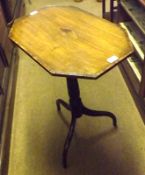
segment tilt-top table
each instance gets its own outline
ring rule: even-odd
[[[67,168],[67,155],[74,131],[77,118],[81,117],[83,114],[91,116],[102,117],[109,117],[112,119],[114,127],[116,127],[117,123],[115,115],[112,112],[91,110],[84,106],[81,100],[77,78],[86,78],[95,79],[102,75],[130,55],[133,51],[132,46],[124,30],[117,25],[88,13],[75,7],[57,6],[52,6],[31,12],[28,16],[21,17],[15,21],[10,31],[9,37],[21,48],[33,58],[38,63],[52,75],[66,77],[69,97],[69,104],[59,98],[56,102],[58,111],[60,111],[60,106],[63,106],[71,112],[72,118],[67,137],[64,145],[63,156],[63,166]]]

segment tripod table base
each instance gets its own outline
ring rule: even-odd
[[[115,127],[117,127],[117,121],[115,116],[113,113],[106,111],[98,111],[86,108],[83,104],[80,97],[79,85],[78,84],[77,78],[73,77],[68,77],[67,80],[67,86],[69,97],[69,104],[62,100],[63,99],[58,99],[56,100],[57,110],[60,111],[61,109],[60,107],[62,106],[69,110],[70,110],[72,118],[71,117],[71,121],[67,137],[66,138],[64,145],[64,148],[62,158],[63,167],[66,168],[67,168],[67,158],[68,152],[73,135],[75,128],[77,118],[81,117],[83,114],[86,115],[94,117],[110,117],[112,120],[114,128]]]

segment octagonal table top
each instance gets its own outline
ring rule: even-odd
[[[129,56],[133,52],[133,48],[131,43],[125,31],[118,25],[104,19],[95,16],[78,8],[69,6],[50,6],[37,10],[33,11],[28,15],[15,20],[10,31],[9,36],[11,40],[12,40],[27,53],[37,62],[50,73],[53,75],[66,76],[73,76],[87,78],[96,78],[105,72],[113,67],[121,61]]]

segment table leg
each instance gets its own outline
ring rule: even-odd
[[[76,119],[82,116],[83,114],[95,117],[109,117],[112,119],[114,127],[117,127],[117,121],[115,116],[113,113],[106,111],[98,111],[86,108],[83,104],[80,97],[79,85],[78,84],[77,78],[72,77],[68,77],[67,80],[67,86],[69,97],[69,104],[68,104],[64,101],[62,99],[58,99],[56,102],[58,112],[59,111],[61,110],[60,106],[62,105],[62,106],[71,111],[71,115],[72,117],[69,129],[68,134],[65,141],[63,153],[63,167],[66,168],[67,166],[67,156],[70,145],[73,135],[75,128],[76,123]]]
[[[61,105],[65,107],[66,109],[71,110],[70,105],[66,103],[66,102],[61,99],[57,99],[56,102],[58,112],[59,111],[62,109],[60,107]]]

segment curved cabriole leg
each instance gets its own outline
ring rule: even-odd
[[[114,128],[115,127],[117,127],[117,121],[116,117],[113,113],[106,111],[100,111],[89,109],[85,107],[83,107],[83,112],[84,114],[90,116],[95,117],[99,116],[97,117],[110,117],[112,120]]]
[[[69,129],[68,134],[65,141],[63,153],[63,157],[62,155],[63,161],[62,159],[63,167],[66,168],[67,168],[67,158],[68,152],[70,145],[73,135],[76,123],[76,118],[74,117],[72,117],[71,123]]]
[[[57,109],[59,112],[61,110],[60,106],[62,105],[64,107],[69,110],[71,110],[70,107],[70,105],[66,103],[66,102],[61,99],[57,99],[56,101]]]

